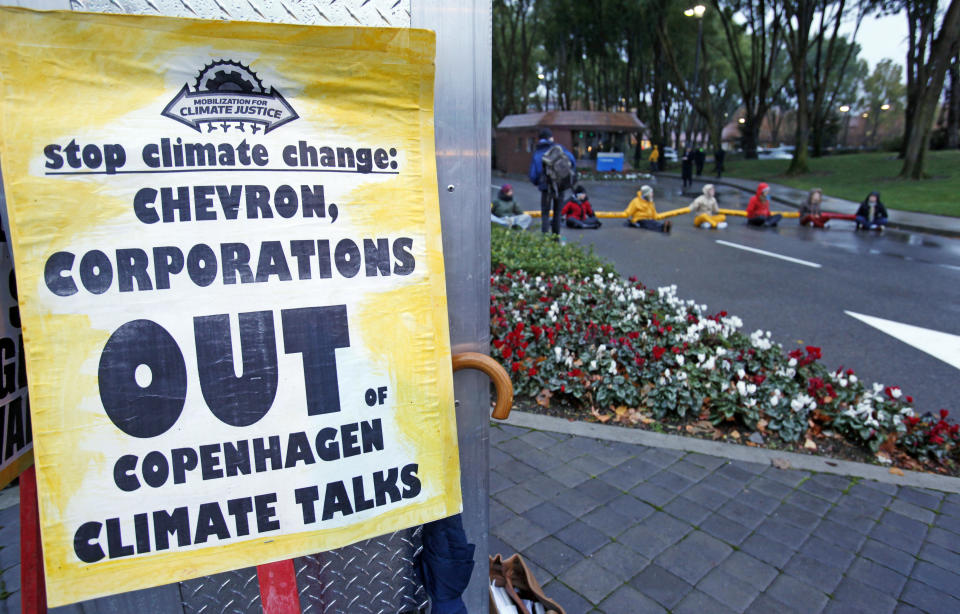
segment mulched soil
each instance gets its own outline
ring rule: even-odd
[[[817,446],[815,451],[804,447],[804,441],[785,442],[773,433],[762,434],[763,444],[748,440],[753,431],[738,423],[724,423],[714,427],[706,421],[694,417],[688,420],[666,418],[660,421],[629,423],[614,422],[611,418],[606,424],[616,426],[744,445],[883,466],[870,451],[849,442],[839,434],[831,435],[829,430],[810,438]],[[521,411],[563,418],[570,421],[601,422],[585,408],[554,397],[548,407],[543,407],[530,397],[515,397],[513,407]],[[933,460],[920,462],[902,453],[892,457],[892,469],[910,470],[956,477],[960,477],[960,459],[955,456],[940,464]]]

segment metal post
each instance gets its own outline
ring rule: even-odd
[[[489,284],[490,256],[489,187],[491,183],[490,151],[491,31],[491,3],[486,0],[412,0],[411,26],[437,31],[437,63],[435,93],[435,128],[438,178],[447,285],[447,297],[452,350],[454,354],[470,351],[487,354],[489,342]],[[463,522],[469,541],[476,544],[475,569],[464,599],[469,613],[485,613],[488,609],[488,496],[489,380],[478,372],[462,371],[455,375],[460,460],[463,489]]]
[[[702,40],[702,17],[697,17],[698,26],[698,30],[695,57],[694,81],[693,92],[693,99],[696,100],[699,96],[699,73],[700,51]],[[694,120],[696,112],[692,103],[690,118],[688,122],[688,129],[684,149],[689,149],[689,143],[691,139],[694,126]]]

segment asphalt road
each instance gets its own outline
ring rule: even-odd
[[[946,408],[960,415],[960,369],[844,313],[848,311],[960,336],[960,240],[889,230],[881,234],[854,231],[851,222],[834,221],[828,230],[801,228],[795,220],[783,220],[777,229],[747,227],[743,218],[728,218],[729,227],[723,230],[696,230],[689,215],[672,218],[675,227],[670,235],[626,227],[621,219],[608,219],[600,230],[561,229],[568,241],[594,245],[596,252],[612,261],[623,276],[635,275],[649,287],[677,284],[679,296],[707,304],[712,312],[724,310],[742,317],[746,334],[758,329],[770,330],[786,350],[810,344],[823,348],[823,362],[830,368],[851,367],[866,381],[900,386],[921,412]],[[619,182],[583,182],[596,211],[622,211],[641,185]],[[696,194],[681,195],[679,181],[665,179],[653,183],[658,212],[688,205]],[[523,179],[494,177],[494,184],[510,182],[523,209],[539,209],[539,192]],[[730,187],[717,190],[721,208],[745,208],[747,195]],[[808,265],[723,244],[717,240],[802,261]],[[958,352],[957,339],[939,341],[939,350]],[[530,231],[539,231],[539,219],[535,219]]]

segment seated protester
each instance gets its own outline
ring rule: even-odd
[[[598,228],[602,225],[595,215],[593,211],[585,190],[582,186],[578,185],[574,187],[572,196],[565,204],[561,212],[566,221],[566,225],[571,228],[585,228],[594,229]]]
[[[822,193],[822,189],[818,188],[814,188],[809,193],[807,198],[801,205],[799,211],[799,223],[803,226],[811,225],[817,228],[827,228],[829,225],[829,218],[822,213],[821,209]]]
[[[775,227],[783,217],[779,214],[771,215],[769,207],[769,200],[768,196],[770,188],[767,183],[761,182],[758,186],[755,195],[750,198],[747,209],[747,224],[755,226],[764,226]]]
[[[529,227],[532,221],[531,216],[524,213],[513,198],[513,192],[511,184],[504,184],[498,193],[497,197],[492,204],[491,217],[492,222],[503,226],[517,228],[525,230]]]
[[[855,215],[856,225],[856,229],[868,229],[882,231],[887,222],[888,213],[885,207],[880,200],[879,192],[872,191],[858,209]]]
[[[627,219],[626,225],[634,227],[669,233],[671,229],[671,221],[661,222],[656,219],[657,213],[655,207],[652,187],[645,185],[637,192],[637,197],[631,200],[624,214]]]
[[[715,189],[713,184],[707,184],[703,186],[703,194],[697,197],[690,206],[690,210],[694,217],[694,226],[705,229],[712,228],[722,229],[727,227],[726,216],[720,213],[718,204],[715,195]]]

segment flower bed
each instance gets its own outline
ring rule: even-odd
[[[510,372],[517,396],[536,400],[541,407],[561,401],[580,409],[584,418],[641,426],[666,420],[758,431],[764,436],[753,442],[775,440],[815,450],[824,438],[840,438],[869,450],[880,461],[917,469],[922,465],[955,474],[960,427],[948,424],[946,409],[937,416],[915,414],[912,398],[898,388],[861,382],[852,369],[829,370],[820,362],[821,350],[813,345],[787,353],[762,330],[744,335],[741,318],[677,297],[676,286],[648,289],[634,278],[623,280],[609,265],[576,246],[561,246],[539,235],[494,229],[490,311],[493,355]]]

